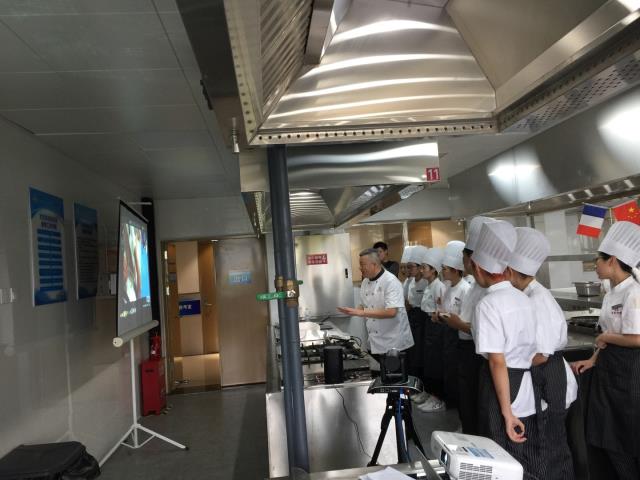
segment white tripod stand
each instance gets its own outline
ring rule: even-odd
[[[101,466],[106,462],[121,445],[134,449],[140,448],[155,437],[180,449],[186,450],[189,448],[138,423],[138,406],[137,383],[134,340],[137,336],[151,329],[158,325],[158,321],[154,320],[130,332],[128,332],[126,336],[114,338],[113,343],[115,347],[120,347],[128,341],[130,345],[132,401],[133,422],[131,426],[118,442],[102,459],[99,464]],[[139,431],[145,432],[149,435],[144,441],[140,442],[139,437]],[[129,437],[131,437],[130,443],[126,442]]]

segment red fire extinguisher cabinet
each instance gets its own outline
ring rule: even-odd
[[[166,406],[166,395],[165,380],[164,359],[150,359],[143,362],[141,366],[142,402],[142,414],[145,416],[153,413],[159,415]]]

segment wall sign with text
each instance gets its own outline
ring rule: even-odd
[[[62,198],[31,188],[29,190],[30,202],[31,239],[32,251],[33,293],[34,306],[37,306],[66,301],[67,295],[65,271],[65,239],[64,216],[64,204]]]
[[[306,255],[306,264],[309,265],[313,265],[328,264],[327,254],[326,253],[322,253],[320,254],[312,254]]]

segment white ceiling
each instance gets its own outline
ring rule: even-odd
[[[198,66],[174,0],[1,0],[0,5],[0,114],[32,132],[42,140],[102,175],[126,187],[157,199],[207,197],[236,194],[240,191],[237,161],[224,145],[213,112],[208,110],[202,96]]]

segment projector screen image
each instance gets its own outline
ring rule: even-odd
[[[149,258],[147,228],[147,224],[145,220],[121,201],[120,205],[118,283],[117,293],[118,299],[118,316],[117,335],[121,336],[134,329],[152,321],[151,299],[149,271]]]

